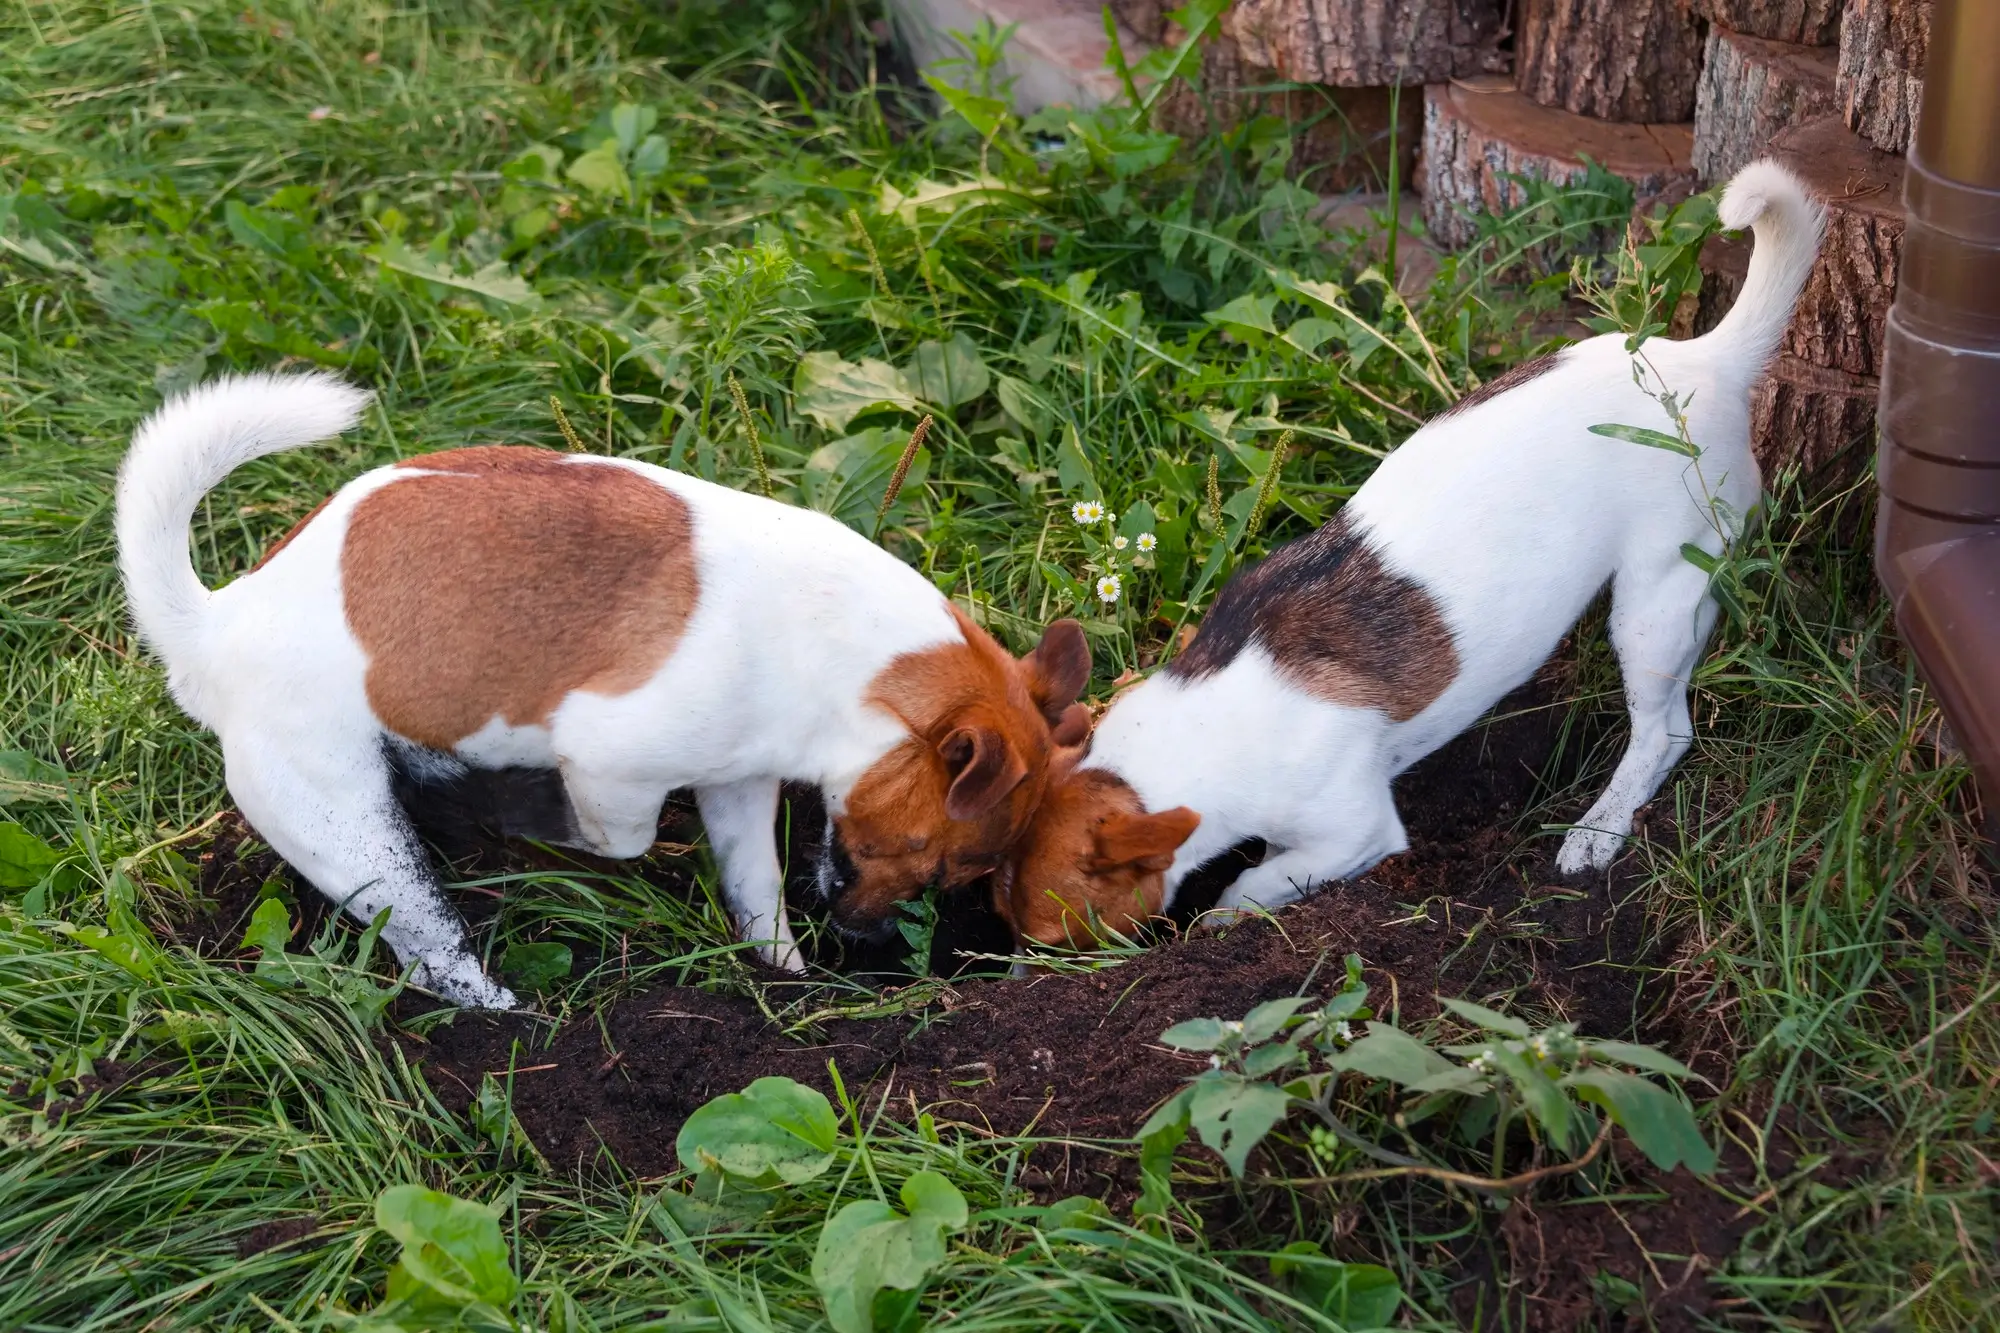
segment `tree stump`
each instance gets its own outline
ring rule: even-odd
[[[1781,468],[1795,463],[1806,472],[1816,471],[1846,452],[1850,467],[1859,464],[1874,433],[1879,385],[1877,380],[1817,366],[1789,355],[1780,355],[1750,393],[1752,447],[1766,482]]]
[[[1829,114],[1835,109],[1836,56],[1828,49],[1749,37],[1717,26],[1710,29],[1696,103],[1692,163],[1705,181],[1725,180],[1760,155],[1775,135],[1796,124]]]
[[[1737,33],[1769,40],[1817,46],[1831,46],[1838,43],[1841,23],[1842,0],[1696,0],[1696,11],[1713,24]]]
[[[1850,0],[1842,23],[1838,57],[1837,96],[1846,124],[1876,147],[1891,153],[1905,153],[1912,141],[1922,93],[1922,75],[1928,47],[1931,0]],[[1968,0],[1983,4],[1994,0]]]
[[[1826,206],[1829,225],[1816,263],[1807,281],[1783,345],[1785,352],[1814,365],[1870,376],[1879,375],[1887,315],[1897,282],[1905,218],[1902,202],[1904,164],[1899,157],[1875,150],[1846,128],[1838,116],[1828,116],[1778,135],[1769,154],[1795,171]]]
[[[1692,117],[1703,43],[1689,0],[1520,0],[1514,76],[1520,90],[1537,103],[1605,120],[1641,123],[1686,121]]]
[[[1236,40],[1246,61],[1299,81],[1345,87],[1426,84],[1484,72],[1498,45],[1502,27],[1502,0],[1241,0],[1222,18],[1224,29]]]
[[[1250,63],[1233,40],[1218,33],[1203,49],[1199,91],[1181,83],[1164,95],[1155,110],[1155,125],[1188,138],[1228,130],[1259,114],[1275,115],[1293,128],[1292,172],[1321,194],[1385,189],[1392,144],[1398,161],[1401,182],[1411,183],[1423,130],[1423,97],[1416,88],[1402,90],[1393,97],[1388,87],[1346,88],[1324,86],[1271,91],[1293,81],[1278,71]],[[1391,134],[1392,106],[1395,111],[1395,132]]]
[[[1718,234],[1707,239],[1698,257],[1701,280],[1694,289],[1684,294],[1673,316],[1668,336],[1677,340],[1695,338],[1710,332],[1736,303],[1746,279],[1751,247],[1747,239]]]
[[[1504,211],[1526,202],[1522,189],[1501,177],[1504,173],[1568,183],[1586,175],[1586,157],[1631,183],[1640,207],[1682,199],[1699,186],[1690,162],[1693,136],[1686,125],[1641,125],[1607,122],[1540,105],[1510,87],[1505,80],[1491,77],[1426,87],[1423,168],[1424,221],[1434,241],[1454,249],[1469,245],[1478,233],[1470,211]]]
[[[1148,44],[1159,45],[1165,41],[1167,25],[1165,14],[1168,5],[1159,0],[1109,0],[1114,16],[1121,25]],[[1136,64],[1141,53],[1134,51],[1126,51],[1127,59]]]

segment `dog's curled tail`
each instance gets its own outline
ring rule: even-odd
[[[184,392],[157,409],[139,428],[117,476],[115,527],[120,567],[131,613],[141,636],[168,665],[170,686],[185,705],[200,669],[203,632],[211,593],[199,580],[189,555],[189,531],[194,512],[204,495],[238,466],[261,456],[296,448],[337,435],[356,423],[370,395],[325,372],[294,375],[258,374],[217,379]]]
[[[1817,256],[1825,222],[1825,212],[1794,173],[1775,161],[1766,159],[1747,165],[1728,182],[1718,208],[1719,219],[1726,229],[1752,228],[1755,242],[1744,286],[1730,310],[1705,339],[1734,359],[1740,358],[1751,377],[1760,374],[1777,347]]]

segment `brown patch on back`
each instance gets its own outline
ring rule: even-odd
[[[1380,709],[1396,722],[1407,721],[1428,707],[1454,680],[1460,667],[1450,630],[1424,587],[1389,570],[1343,512],[1313,534],[1288,545],[1232,580],[1223,590],[1193,643],[1167,667],[1169,676],[1195,680],[1224,669],[1252,641],[1262,646],[1298,687],[1335,704]]]
[[[390,730],[420,744],[447,750],[498,716],[509,725],[542,724],[572,690],[613,695],[636,689],[658,671],[678,641],[699,594],[689,512],[682,499],[630,469],[537,448],[491,446],[439,452],[397,465],[423,473],[390,483],[359,501],[350,518],[341,560],[347,621],[369,657],[365,688],[377,718]]]
[[[296,538],[327,506],[334,497],[330,495],[321,500],[305,517],[300,520],[260,557],[249,572],[253,573],[261,569]]]
[[[1468,411],[1524,385],[1556,368],[1561,352],[1542,355],[1517,364],[1464,396],[1431,419],[1433,424]]]

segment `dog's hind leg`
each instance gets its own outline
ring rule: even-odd
[[[696,789],[698,807],[723,880],[724,894],[737,923],[739,938],[757,944],[759,956],[774,966],[793,973],[803,970],[783,901],[783,875],[777,852],[775,827],[781,787],[776,780],[755,779]]]
[[[1649,800],[1692,743],[1692,727],[1687,698],[1689,680],[1715,621],[1716,605],[1707,595],[1707,574],[1677,557],[1671,566],[1649,568],[1641,578],[1621,570],[1614,588],[1610,636],[1620,667],[1630,718],[1631,735],[1625,753],[1600,798],[1566,835],[1556,861],[1559,871],[1570,873],[1607,868],[1625,842],[1639,808]]]
[[[251,827],[323,894],[365,923],[386,907],[392,912],[381,937],[402,963],[417,962],[414,981],[454,1003],[479,1008],[512,1008],[516,997],[489,979],[471,951],[462,921],[443,894],[424,851],[392,794],[389,762],[373,737],[343,745],[323,735],[305,739],[236,735],[224,740],[227,785]]]

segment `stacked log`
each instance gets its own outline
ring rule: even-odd
[[[1761,38],[1730,30],[1717,23],[1710,28],[1696,102],[1692,163],[1706,182],[1722,181],[1758,157],[1778,133],[1793,125],[1831,113],[1835,107],[1836,56],[1831,49]]]
[[[1586,175],[1586,157],[1630,182],[1642,207],[1687,197],[1699,184],[1691,164],[1692,134],[1686,125],[1644,125],[1603,121],[1544,105],[1515,90],[1506,79],[1488,77],[1426,87],[1422,193],[1426,228],[1438,243],[1456,248],[1471,244],[1478,232],[1471,211],[1505,212],[1526,202],[1520,186],[1502,177],[1514,175],[1559,182],[1575,181]]]
[[[1539,104],[1601,119],[1640,123],[1683,122],[1692,117],[1702,49],[1698,24],[1689,0],[1520,0],[1515,70],[1518,89]]]
[[[1712,24],[1735,33],[1767,40],[1810,46],[1832,46],[1838,42],[1841,25],[1842,0],[1697,0],[1696,11]]]
[[[1237,44],[1245,61],[1298,81],[1351,88],[1432,83],[1480,73],[1502,30],[1502,0],[1241,0],[1224,16],[1224,30]]]
[[[1932,0],[1849,0],[1842,25],[1838,59],[1837,98],[1847,125],[1878,149],[1903,154],[1912,142],[1917,111],[1921,100],[1923,68],[1927,53]]]

